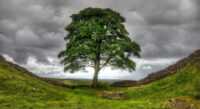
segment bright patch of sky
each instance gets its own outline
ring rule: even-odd
[[[159,59],[151,60],[137,59],[138,58],[134,59],[137,65],[137,67],[135,71],[134,72],[130,72],[123,70],[113,69],[109,67],[102,69],[99,75],[100,80],[101,79],[124,80],[137,80],[141,79],[145,77],[149,74],[153,72],[155,72],[165,68],[166,67],[176,62],[179,59],[170,58],[172,59]],[[28,60],[27,64],[21,65],[21,66],[25,67],[30,71],[31,71],[37,75],[42,77],[49,78],[71,79],[92,79],[93,75],[93,68],[86,68],[86,71],[81,71],[73,73],[65,72],[63,70],[63,66],[58,64],[46,64],[38,62],[37,61],[34,57],[29,57]],[[13,62],[15,63],[11,56],[6,55],[2,55],[6,58],[7,61]],[[55,62],[56,61],[52,58],[48,58],[51,62]]]

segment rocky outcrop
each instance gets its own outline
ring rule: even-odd
[[[151,74],[149,75],[145,78],[141,80],[137,81],[133,81],[129,80],[116,82],[111,85],[114,86],[118,86],[123,87],[134,86],[147,84],[149,83],[163,78],[176,73],[179,70],[189,63],[198,63],[196,64],[200,65],[200,50],[198,50],[196,51],[189,56],[177,62],[176,64],[172,65],[165,69]]]

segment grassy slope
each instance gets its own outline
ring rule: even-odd
[[[194,59],[189,62],[185,67],[177,71],[177,73],[173,75],[158,81],[154,82],[150,84],[138,87],[120,88],[99,89],[81,88],[77,88],[73,89],[56,86],[49,84],[37,78],[31,76],[24,72],[27,71],[17,69],[6,62],[0,60],[0,108],[3,109],[95,109],[156,109],[166,109],[163,107],[167,104],[168,100],[176,98],[185,99],[197,106],[200,103],[195,97],[197,93],[196,88],[196,83],[200,82],[200,67],[198,59]],[[104,91],[102,90],[107,90],[113,92],[122,91],[128,98],[124,100],[111,100],[98,96]]]

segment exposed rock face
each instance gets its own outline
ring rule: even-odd
[[[145,78],[141,80],[137,81],[130,81],[132,80],[125,81],[121,81],[113,83],[112,86],[126,87],[131,86],[135,86],[140,85],[147,84],[154,81],[161,79],[165,77],[173,74],[177,72],[176,71],[182,68],[189,63],[193,63],[193,62],[198,64],[199,66],[200,64],[200,49],[196,51],[189,56],[177,62],[176,64],[172,65],[165,69],[151,74],[149,75]]]

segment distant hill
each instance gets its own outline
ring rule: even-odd
[[[122,82],[116,85],[129,86],[135,86],[133,87],[110,87],[106,85],[100,88],[96,89],[92,89],[89,87],[80,87],[70,88],[63,85],[59,83],[52,82],[51,80],[39,78],[20,66],[7,62],[4,58],[0,56],[0,109],[200,109],[200,51],[198,50],[190,56],[162,71],[160,71],[160,74],[156,73],[152,74],[148,78],[136,83],[131,83],[131,85],[126,85]]]
[[[151,82],[159,80],[168,76],[169,76],[174,74],[179,72],[178,71],[182,69],[188,65],[188,64],[195,65],[200,65],[200,50],[198,50],[196,51],[189,56],[177,62],[176,64],[172,65],[165,69],[151,74],[149,75],[145,78],[141,80],[137,81],[133,81],[129,80],[116,82],[111,85],[115,86],[119,86],[123,87],[123,86],[125,87],[130,86],[128,87],[133,86],[142,85],[147,84]]]
[[[36,76],[24,68],[21,67],[17,65],[7,61],[1,56],[0,57],[0,109],[40,109],[41,106],[45,109],[49,107],[48,105],[47,107],[47,101],[56,101],[56,99],[65,99],[64,92],[66,90],[61,87],[58,87],[54,85],[50,84],[45,80]],[[46,106],[42,105],[46,104]]]

